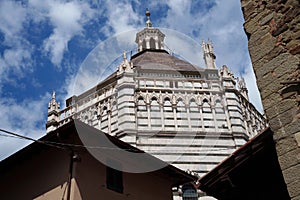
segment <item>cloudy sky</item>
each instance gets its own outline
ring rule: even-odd
[[[175,31],[186,36],[199,43],[210,38],[213,42],[217,59],[217,66],[220,67],[225,64],[239,77],[243,76],[246,80],[250,95],[250,100],[261,112],[262,110],[248,53],[246,36],[243,30],[243,19],[239,0],[169,0],[151,1],[97,0],[82,1],[48,0],[23,0],[18,1],[8,0],[0,0],[0,120],[0,128],[34,138],[39,138],[45,134],[45,124],[47,116],[47,105],[51,97],[52,91],[56,91],[58,100],[64,105],[64,100],[74,94],[97,83],[98,79],[92,76],[92,69],[86,70],[84,78],[77,76],[85,59],[97,45],[110,45],[109,53],[115,47],[109,38],[126,38],[132,45],[136,30],[142,29],[145,25],[145,11],[147,7],[151,12],[151,19],[153,26]],[[0,132],[0,160],[26,145],[28,141],[10,137]],[[122,55],[122,51],[117,50],[109,58],[107,62],[112,62],[114,56]],[[80,83],[74,85],[75,80],[83,80],[89,84],[79,87]],[[199,60],[199,66],[204,62]],[[172,46],[170,39],[168,46]],[[175,52],[180,50],[174,48]],[[127,37],[128,33],[132,35]]]

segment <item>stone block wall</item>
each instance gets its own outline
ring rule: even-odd
[[[260,91],[265,112],[269,121],[270,126],[274,133],[274,138],[279,161],[291,199],[295,200],[300,198],[300,102],[300,0],[241,0],[241,5],[245,20],[244,28],[247,35],[250,54],[254,70],[256,75],[258,87]]]

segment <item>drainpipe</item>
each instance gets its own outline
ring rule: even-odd
[[[69,150],[70,152],[70,158],[68,175],[67,190],[67,198],[65,199],[70,200],[71,192],[71,183],[73,178],[73,174],[74,162],[80,162],[81,160],[78,154],[74,152],[74,149],[73,151],[72,147],[67,148],[61,147],[65,150]],[[61,138],[60,135],[60,133],[57,133],[57,137],[59,141],[63,144],[64,143]],[[62,199],[63,200],[64,200],[64,193]]]
[[[73,165],[74,161],[73,159],[75,155],[74,156],[74,152],[75,151],[71,150],[70,159],[69,172],[68,185],[67,196],[67,200],[70,200],[71,186],[72,179],[73,177]]]
[[[76,153],[74,153],[73,149],[70,149],[71,153],[70,154],[70,159],[69,172],[68,185],[67,196],[67,200],[70,200],[71,190],[71,184],[73,176],[73,175],[74,162],[79,162],[80,160],[80,158],[78,154]]]

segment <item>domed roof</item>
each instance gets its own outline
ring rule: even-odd
[[[198,72],[203,70],[203,69],[186,61],[180,59],[176,57],[171,55],[165,50],[153,50],[147,49],[145,50],[140,52],[132,56],[131,60],[133,64],[133,66],[137,67],[142,70],[158,70],[156,71],[165,70],[171,70],[183,72]]]

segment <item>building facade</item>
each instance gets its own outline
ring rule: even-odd
[[[164,41],[165,35],[157,28],[152,27],[150,19],[150,13],[146,12],[148,18],[145,28],[136,34],[136,40],[138,52],[129,59],[124,52],[123,60],[113,73],[94,87],[78,96],[74,96],[66,100],[66,108],[60,110],[54,96],[49,104],[48,111],[47,132],[52,131],[68,122],[72,118],[78,119],[100,130],[116,137],[186,171],[190,171],[201,177],[261,130],[267,126],[264,118],[248,100],[248,92],[244,80],[235,78],[232,72],[225,65],[217,69],[215,62],[216,57],[211,41],[202,42],[203,56],[206,66],[196,66],[169,53],[164,47]],[[182,195],[179,189],[177,195]]]

